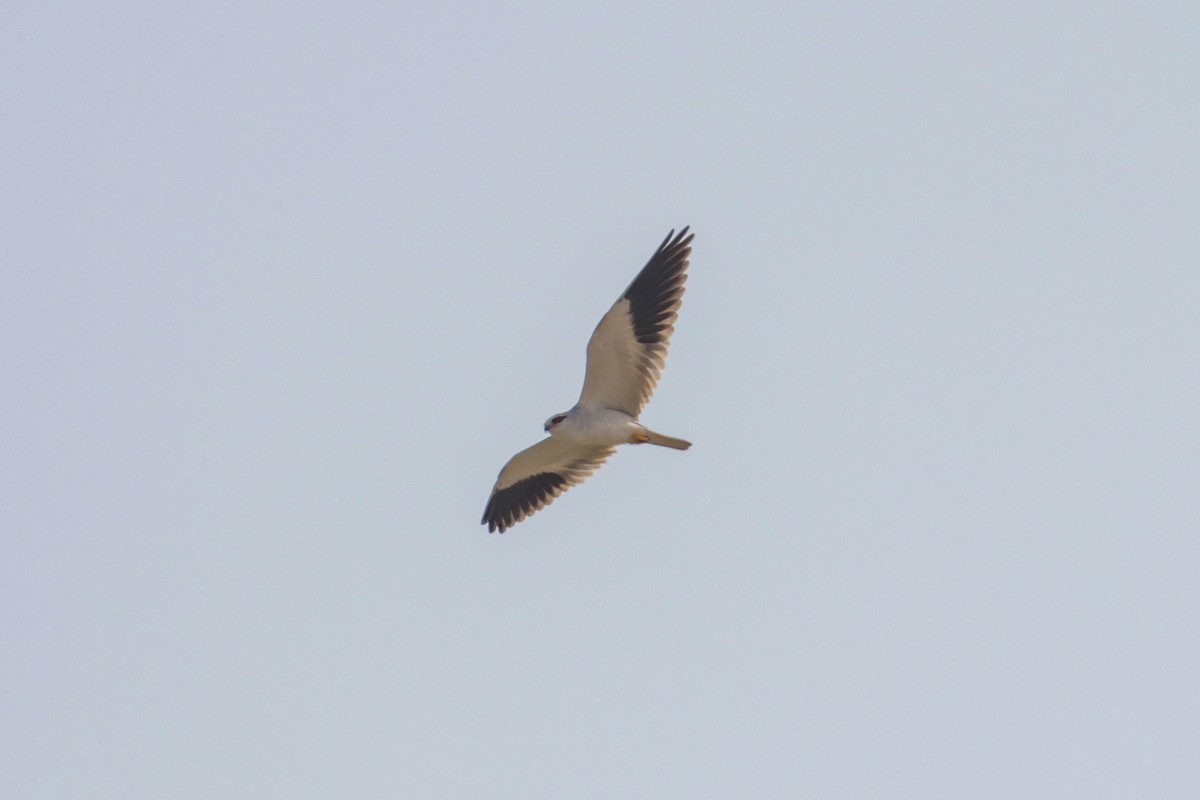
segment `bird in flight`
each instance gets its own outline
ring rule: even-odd
[[[568,411],[554,415],[543,425],[548,437],[513,456],[501,470],[481,519],[490,531],[503,532],[549,504],[566,489],[583,481],[609,458],[619,444],[652,444],[686,451],[690,442],[656,433],[637,421],[651,395],[664,366],[670,338],[681,303],[693,236],[686,227],[677,234],[672,230],[634,280],[598,323],[588,343],[585,378],[579,401]]]

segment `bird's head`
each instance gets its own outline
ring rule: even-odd
[[[565,421],[568,416],[565,413],[557,414],[546,421],[543,429],[548,433],[552,433],[556,427],[557,427]]]

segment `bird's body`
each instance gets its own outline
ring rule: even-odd
[[[582,445],[601,446],[612,446],[629,443],[634,443],[637,436],[647,429],[634,418],[624,412],[597,406],[582,406],[578,404],[563,415],[564,419],[558,424],[546,427],[549,433],[564,440]]]
[[[602,465],[618,445],[648,443],[680,450],[689,449],[690,442],[656,433],[637,421],[660,375],[684,290],[692,237],[686,227],[676,237],[673,230],[638,275],[600,321],[588,342],[585,380],[579,401],[568,411],[551,417],[543,427],[551,436],[517,454],[501,470],[481,521],[500,533],[546,505],[572,485],[580,482]]]

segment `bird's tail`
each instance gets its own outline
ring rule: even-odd
[[[691,447],[691,443],[684,440],[663,435],[646,429],[646,442],[655,445],[681,450],[686,450]]]

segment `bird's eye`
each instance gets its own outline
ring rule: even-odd
[[[552,418],[552,423],[556,425],[561,423],[566,419],[565,415],[560,415]]]

